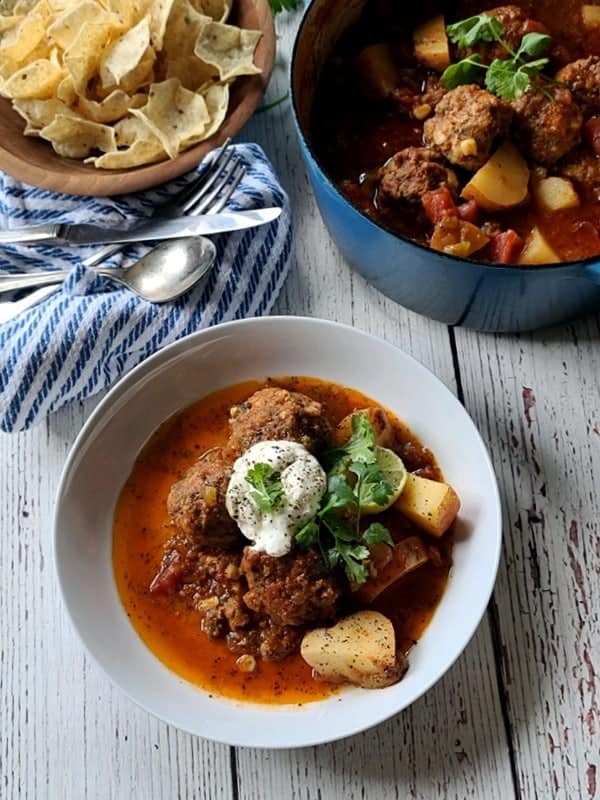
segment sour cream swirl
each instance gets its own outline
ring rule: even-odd
[[[236,522],[245,537],[253,542],[253,549],[264,552],[275,557],[280,557],[290,552],[294,535],[315,516],[326,489],[326,474],[315,457],[301,444],[288,441],[265,441],[254,445],[235,461],[226,494],[226,505],[228,513]],[[262,512],[252,497],[254,489],[246,479],[249,470],[257,464],[267,464],[279,474],[284,494],[284,501],[276,511]]]

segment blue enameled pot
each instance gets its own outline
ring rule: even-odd
[[[453,257],[431,250],[398,235],[370,219],[350,204],[325,173],[311,147],[311,118],[315,89],[322,66],[341,32],[357,19],[366,0],[312,0],[306,10],[295,42],[291,70],[292,103],[296,126],[308,173],[323,220],[345,259],[376,288],[405,307],[442,322],[492,332],[525,331],[571,320],[600,309],[600,258],[547,266],[497,266]]]

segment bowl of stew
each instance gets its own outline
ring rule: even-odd
[[[108,675],[139,705],[177,727],[214,740],[242,746],[290,747],[321,743],[362,731],[409,706],[447,671],[466,646],[484,613],[497,573],[501,539],[501,517],[497,486],[486,448],[461,404],[432,374],[406,354],[380,340],[345,326],[304,318],[266,318],[226,324],[195,334],[155,355],[120,382],[100,404],[80,434],[67,461],[58,493],[55,521],[55,563],[66,608],[86,648]]]
[[[304,15],[295,44],[291,73],[292,97],[296,125],[309,177],[325,224],[347,261],[379,290],[410,309],[446,323],[490,331],[521,331],[563,322],[600,308],[600,16],[597,7],[578,0],[518,2],[503,6],[489,2],[429,0],[412,6],[379,0],[312,0]]]

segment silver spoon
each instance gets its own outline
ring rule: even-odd
[[[156,246],[129,268],[111,267],[94,267],[94,273],[124,285],[144,299],[154,303],[163,303],[173,300],[188,291],[209,272],[216,258],[216,248],[210,240],[203,237],[190,237],[166,241]],[[3,277],[2,290],[20,289],[32,286],[41,286],[59,283],[70,274],[69,270],[48,271],[45,275],[35,274],[14,276],[14,286],[10,286],[12,276]]]

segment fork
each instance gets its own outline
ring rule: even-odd
[[[168,202],[152,215],[153,220],[186,215],[194,216],[219,213],[224,207],[241,181],[245,173],[245,168],[227,141],[214,159],[210,162],[197,180],[181,191],[173,201]],[[70,270],[61,270],[23,273],[23,288],[32,286],[34,278],[38,278],[34,285],[60,284],[70,274]],[[126,245],[108,245],[81,262],[84,266],[92,268],[123,249]],[[31,297],[31,305],[49,297],[48,293],[38,294],[34,292]],[[4,307],[5,303],[0,303],[0,319],[4,321],[12,316]],[[16,314],[31,306],[26,303],[29,298],[20,301]],[[15,274],[5,276],[11,283],[11,290],[15,290]],[[2,276],[0,276],[0,293],[2,290]],[[186,243],[184,238],[180,243]]]

